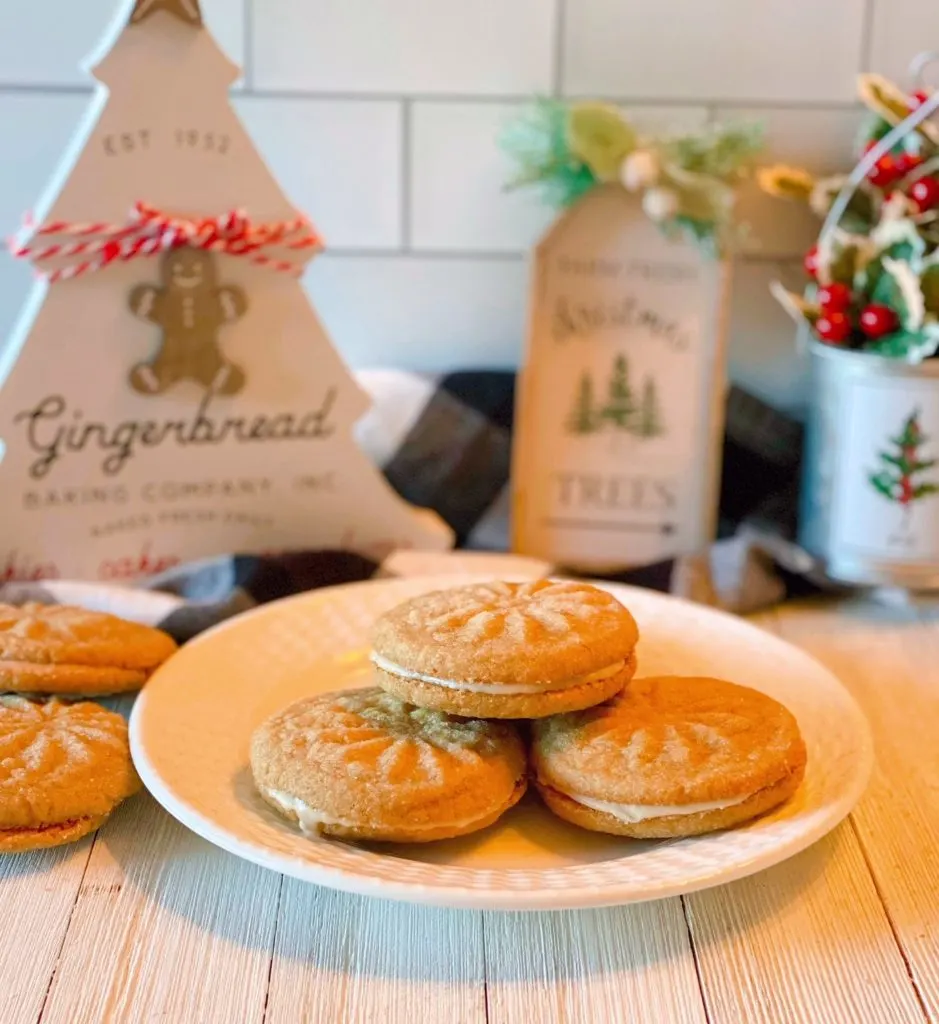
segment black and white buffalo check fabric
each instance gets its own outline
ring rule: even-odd
[[[514,410],[515,374],[507,372],[469,371],[436,376],[379,370],[362,372],[358,377],[375,404],[357,428],[357,439],[401,495],[413,504],[433,509],[453,528],[460,548],[505,551],[508,541],[510,453]],[[728,394],[718,538],[709,553],[637,568],[614,579],[689,597],[736,611],[749,611],[819,587],[810,560],[794,543],[801,441],[801,425],[735,387]],[[142,585],[166,595],[166,602],[143,604],[128,591],[127,617],[152,621],[183,641],[238,612],[285,596],[330,585],[366,580],[385,572],[381,564],[348,551],[309,551],[262,557],[235,553],[176,568]],[[0,588],[0,600],[17,603],[34,598],[52,603],[76,602],[74,585],[51,581],[33,585],[11,584]]]

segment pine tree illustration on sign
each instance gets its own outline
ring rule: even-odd
[[[637,403],[629,383],[629,366],[627,357],[621,353],[615,357],[607,385],[607,402],[600,407],[595,404],[593,379],[587,370],[581,374],[573,405],[566,422],[567,432],[576,435],[588,435],[611,428],[619,433],[628,433],[643,439],[661,436],[665,431],[655,382],[650,376],[644,379],[641,400]]]
[[[651,378],[647,378],[644,383],[642,399],[640,404],[637,428],[639,435],[646,438],[658,436],[664,433],[664,426],[662,420],[655,382]]]
[[[870,484],[886,499],[899,505],[903,511],[903,524],[907,527],[914,502],[931,494],[939,493],[939,483],[928,481],[916,482],[919,475],[936,465],[937,458],[921,458],[921,450],[928,438],[924,435],[919,420],[921,410],[915,409],[906,419],[899,434],[888,439],[894,450],[878,452],[882,467],[869,475]]]
[[[568,420],[567,425],[569,433],[585,435],[594,432],[598,426],[598,418],[595,411],[593,393],[593,383],[588,373],[584,372],[581,377],[574,406]]]
[[[628,362],[625,355],[621,354],[616,356],[608,387],[608,401],[601,414],[603,419],[622,429],[629,429],[632,425],[636,408],[629,382]]]

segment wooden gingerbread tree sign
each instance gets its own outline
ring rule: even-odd
[[[350,432],[368,404],[327,337],[298,280],[307,262],[322,246],[312,226],[290,205],[231,109],[227,91],[238,74],[203,24],[198,0],[133,0],[124,4],[93,73],[101,85],[84,125],[29,224],[13,245],[14,254],[32,262],[40,276],[0,366],[0,493],[0,578],[126,579],[149,574],[185,560],[221,553],[341,546],[376,555],[396,547],[445,548],[451,533],[435,515],[407,506],[355,445]]]
[[[723,420],[724,333],[729,264],[720,257],[736,180],[756,143],[752,129],[664,141],[640,140],[617,110],[588,103],[569,110],[543,103],[510,146],[522,162],[521,183],[541,185],[563,211],[536,248],[533,262],[527,350],[520,379],[513,470],[513,533],[515,550],[575,568],[602,571],[640,566],[702,549],[713,536]]]

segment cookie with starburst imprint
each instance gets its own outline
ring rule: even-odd
[[[99,828],[118,805],[141,787],[131,760],[124,718],[93,703],[62,703],[55,699],[42,703],[11,695],[0,697],[0,853],[20,852],[70,843]]]
[[[782,704],[756,690],[717,679],[690,677],[652,677],[636,679],[615,700],[596,708],[535,723],[531,758],[535,785],[548,807],[559,817],[590,830],[638,838],[667,838],[692,835],[733,827],[776,808],[794,794],[803,779],[807,754],[795,717]]]
[[[250,762],[256,787],[264,800],[310,835],[392,842],[427,842],[472,833],[492,824],[521,798],[527,785],[525,748],[512,725],[473,719],[460,719],[405,703],[377,688],[323,694],[297,702],[263,722],[252,735]]]
[[[31,602],[18,606],[0,604],[0,691],[79,697],[101,696],[140,689],[155,669],[176,651],[177,645],[170,636],[158,629],[125,620],[113,615],[65,605],[47,605]]]
[[[576,581],[540,580],[522,583],[498,582],[475,584],[419,596],[391,610],[378,621],[373,631],[373,661],[378,685],[411,703],[460,715],[494,718],[537,718],[592,706],[610,698],[625,686],[636,670],[637,625],[628,610],[606,590]]]

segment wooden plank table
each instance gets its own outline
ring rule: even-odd
[[[586,912],[515,914],[450,911],[354,897],[286,879],[222,853],[177,824],[146,795],[121,807],[97,836],[60,850],[0,858],[0,1024],[78,1024],[162,1021],[172,1024],[547,1024],[551,1022],[681,1024],[920,1024],[939,1021],[939,613],[888,609],[856,600],[792,604],[755,618],[757,623],[810,651],[839,675],[868,713],[876,741],[877,765],[870,789],[849,821],[811,849],[770,871],[718,889],[648,904]]]

